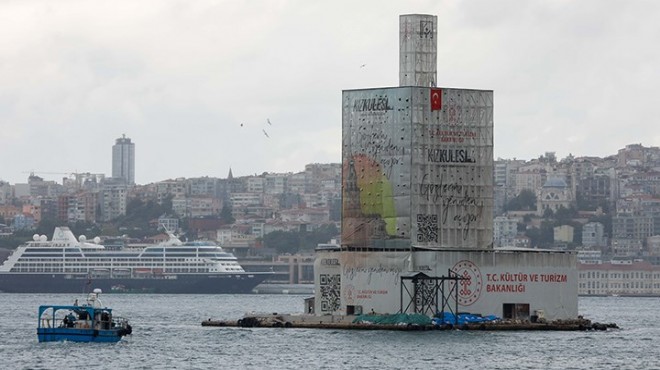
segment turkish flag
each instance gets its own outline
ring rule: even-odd
[[[442,90],[440,89],[436,89],[432,88],[430,89],[431,111],[440,110],[442,109]]]

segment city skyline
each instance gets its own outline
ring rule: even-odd
[[[120,1],[106,4],[77,1],[48,4],[33,0],[0,4],[0,40],[5,46],[0,52],[5,67],[0,73],[0,155],[3,159],[0,180],[24,184],[31,170],[36,174],[86,172],[111,174],[110,146],[123,132],[137,144],[135,183],[145,184],[178,177],[225,177],[231,167],[235,177],[257,173],[301,171],[307,163],[337,163],[341,161],[341,90],[397,86],[398,16],[413,13],[438,14],[438,86],[495,90],[494,157],[532,159],[547,151],[555,151],[560,159],[570,154],[605,157],[632,143],[658,147],[660,139],[654,128],[657,75],[652,67],[660,62],[660,52],[651,47],[660,33],[660,4],[648,2],[458,2],[444,1],[332,3],[323,5],[296,1],[245,3],[194,2],[190,4],[168,1],[145,4]],[[61,180],[61,175],[42,175],[47,180]]]
[[[132,185],[141,186],[159,182],[183,179],[206,178],[228,179],[231,171],[231,177],[236,178],[262,177],[266,174],[292,174],[304,172],[306,166],[316,164],[332,164],[341,165],[341,161],[323,163],[319,162],[310,162],[303,164],[301,168],[292,169],[288,171],[273,171],[265,170],[260,173],[244,174],[234,176],[231,167],[225,175],[212,176],[208,174],[201,174],[198,176],[184,177],[186,176],[175,176],[168,178],[161,179],[148,183],[133,183]],[[24,173],[26,177],[24,180],[13,183],[2,178],[2,174],[0,172],[0,181],[5,181],[12,185],[28,183],[28,177],[33,175],[41,178],[45,181],[53,181],[61,184],[64,178],[73,179],[78,175],[99,175],[111,178],[111,173],[74,172],[57,172],[53,173],[49,172],[30,171]],[[530,158],[518,158],[514,157],[506,158],[499,157],[494,159],[494,164],[510,161],[521,161],[525,163],[529,163],[550,158],[554,161],[560,162],[570,157],[569,156],[561,157],[556,156],[556,152],[551,149]],[[655,146],[649,146],[642,143],[635,142],[626,144],[614,152],[601,156],[586,154],[582,156],[572,156],[575,158],[583,157],[588,158],[599,158],[603,159],[611,157],[616,157],[620,151],[632,147],[640,147],[648,149],[659,147]],[[118,140],[124,139],[130,141],[134,148],[136,144],[127,137],[115,139]],[[113,151],[116,145],[114,144]]]

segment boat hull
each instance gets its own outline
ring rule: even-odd
[[[77,342],[101,342],[112,343],[117,342],[121,339],[122,335],[120,335],[119,330],[107,330],[85,329],[61,328],[37,328],[38,342],[66,341]]]
[[[83,275],[50,274],[0,273],[0,291],[7,293],[78,293],[91,290],[91,287],[99,288],[106,292],[129,293],[189,294],[224,294],[251,293],[252,289],[273,274],[267,273],[197,274],[175,275],[167,275],[160,277],[136,278],[107,278],[97,277],[89,278]]]

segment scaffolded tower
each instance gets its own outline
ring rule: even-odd
[[[493,91],[435,87],[437,76],[437,16],[413,14],[400,16],[400,87],[343,91],[342,123],[343,127],[343,196],[342,245],[345,250],[393,250],[438,248],[483,249],[492,248],[493,122]]]

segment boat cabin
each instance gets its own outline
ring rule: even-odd
[[[39,307],[37,331],[39,342],[56,341],[95,342],[118,342],[122,336],[132,333],[132,329],[127,320],[122,318],[113,317],[112,308],[102,307],[98,298],[99,291],[95,290],[89,297],[86,304],[78,305],[77,301],[72,305],[43,305]]]

